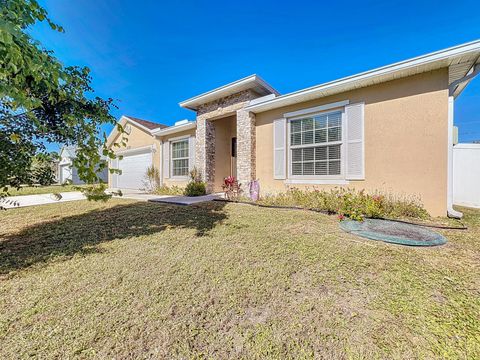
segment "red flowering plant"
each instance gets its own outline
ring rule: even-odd
[[[222,186],[222,188],[225,194],[225,197],[227,200],[238,201],[242,191],[241,186],[238,182],[236,178],[232,176],[227,176],[229,177],[224,178],[224,183]]]

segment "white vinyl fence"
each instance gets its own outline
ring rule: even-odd
[[[480,144],[463,144],[461,143],[454,146],[453,151],[453,201],[455,205],[460,205],[470,207],[480,208]]]

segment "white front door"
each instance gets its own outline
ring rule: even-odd
[[[146,186],[144,184],[147,168],[152,165],[152,153],[150,150],[147,152],[137,154],[127,155],[123,155],[123,159],[118,160],[118,169],[121,170],[121,174],[117,176],[117,180],[116,184],[118,188],[123,189],[142,189]]]

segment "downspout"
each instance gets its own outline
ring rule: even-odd
[[[453,135],[454,113],[454,96],[450,95],[448,99],[448,129],[447,134],[448,138],[447,145],[447,195],[447,216],[453,218],[459,219],[462,218],[463,214],[453,209]]]
[[[159,140],[159,148],[160,166],[159,170],[160,178],[160,184],[159,182],[160,187],[163,187],[164,181],[164,173],[163,175],[164,167],[164,158],[163,149],[164,151],[163,141],[161,140]]]

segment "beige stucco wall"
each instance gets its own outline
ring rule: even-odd
[[[215,153],[214,186],[214,191],[222,191],[223,179],[226,177],[231,175],[231,139],[236,136],[236,115],[216,120],[212,121],[215,127]]]
[[[379,190],[399,195],[415,195],[419,197],[432,216],[446,216],[447,190],[447,131],[448,109],[448,69],[441,69],[436,71],[422,74],[316,100],[256,114],[256,171],[263,193],[285,191],[286,187],[283,180],[273,180],[273,120],[283,117],[283,113],[348,99],[352,103],[365,101],[365,181],[350,181],[348,186],[369,191]],[[327,188],[333,186],[316,185],[315,188]]]
[[[162,176],[163,185],[170,186],[174,186],[185,187],[189,179],[187,178],[181,180],[177,179],[169,178],[165,178],[163,172],[163,166],[161,162],[161,158],[163,149],[163,147],[159,145],[159,150],[160,148],[158,160],[155,160],[155,164],[160,170],[161,178]],[[190,129],[192,130],[188,130],[156,138],[158,142],[162,141],[170,141],[177,138],[189,136],[195,136],[195,129]]]
[[[129,123],[131,130],[129,134],[119,134],[113,139],[112,143],[111,147],[115,153],[130,150],[147,146],[154,145],[153,163],[156,167],[160,162],[160,145],[159,141],[150,134],[143,129],[135,125],[136,124]],[[126,138],[127,142],[125,147],[113,147],[113,143],[121,143],[122,138]],[[112,174],[109,173],[109,179],[108,177],[109,186],[112,186]]]

